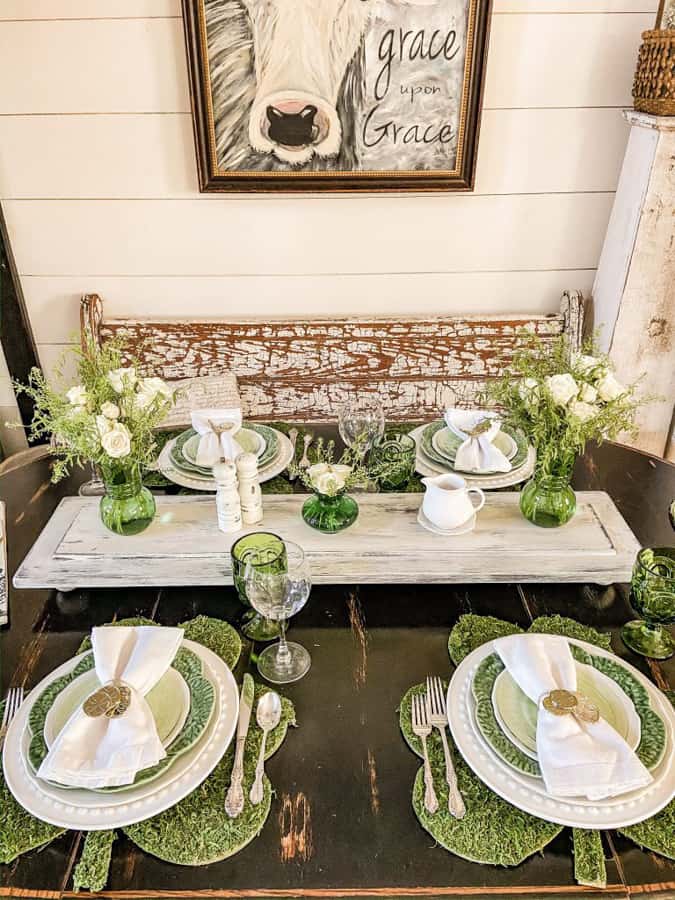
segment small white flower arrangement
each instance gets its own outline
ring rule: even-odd
[[[99,465],[104,473],[116,473],[135,467],[143,468],[153,461],[156,451],[155,430],[174,403],[174,392],[162,379],[154,377],[138,377],[136,364],[122,365],[124,354],[120,342],[112,341],[99,346],[90,340],[83,348],[74,351],[80,383],[62,392],[52,387],[39,369],[31,370],[28,385],[15,384],[16,390],[31,397],[36,407],[30,434],[37,439],[51,439],[55,460],[52,477],[55,482],[65,476],[73,466],[89,462]]]
[[[352,466],[348,465],[319,462],[307,468],[307,477],[312,488],[316,492],[328,496],[335,496],[346,489],[347,481],[352,471]]]
[[[582,352],[572,352],[564,335],[553,344],[545,344],[536,336],[528,335],[526,345],[514,355],[511,371],[488,388],[487,398],[504,410],[505,421],[526,433],[537,450],[539,470],[550,473],[563,469],[570,469],[576,455],[583,452],[586,442],[592,440],[616,439],[620,434],[634,432],[634,418],[637,408],[650,398],[636,399],[637,382],[625,386],[616,379],[610,359],[599,352],[592,340],[585,343]]]

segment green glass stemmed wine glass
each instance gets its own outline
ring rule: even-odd
[[[675,641],[665,626],[675,622],[675,548],[667,547],[643,548],[638,553],[632,574],[630,600],[632,606],[642,618],[629,622],[622,628],[621,635],[625,644],[636,653],[655,659],[668,659],[675,653]]]

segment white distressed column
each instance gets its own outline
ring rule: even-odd
[[[628,110],[624,115],[632,128],[593,290],[594,325],[600,329],[601,347],[610,353],[621,381],[633,381],[644,371],[643,392],[661,395],[661,399],[648,405],[638,413],[639,437],[632,443],[640,449],[662,456],[666,456],[673,417],[675,386],[675,117],[660,117]]]

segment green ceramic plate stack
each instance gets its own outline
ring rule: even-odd
[[[204,674],[202,662],[196,654],[184,647],[177,653],[170,670],[148,694],[147,699],[167,754],[157,765],[139,772],[131,785],[97,789],[101,793],[120,792],[151,782],[171,767],[173,763],[196,744],[209,724],[215,708],[215,694],[213,686]],[[49,744],[80,703],[83,694],[87,696],[100,685],[93,671],[94,658],[91,652],[83,656],[68,674],[49,685],[33,705],[28,723],[31,738],[26,762],[35,774],[48,753]]]
[[[258,464],[260,469],[271,462],[275,457],[278,451],[278,437],[275,431],[267,425],[251,424],[240,429],[236,435],[236,440],[245,451],[255,453],[258,458]],[[212,468],[198,465],[196,459],[199,437],[193,429],[187,429],[176,438],[171,447],[170,454],[172,463],[181,471],[193,477],[198,476],[207,479],[212,479]]]
[[[497,654],[493,652],[480,663],[473,678],[472,691],[475,702],[475,724],[483,739],[498,757],[517,772],[541,779],[536,750],[537,707],[513,681]],[[666,745],[665,724],[652,708],[646,690],[629,670],[612,660],[589,653],[573,645],[569,646],[576,660],[578,687],[599,706],[601,714],[630,745],[647,768],[654,769],[662,759]]]

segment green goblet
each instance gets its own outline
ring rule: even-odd
[[[414,471],[416,452],[415,440],[405,433],[394,432],[388,434],[377,442],[371,451],[369,459],[369,467],[384,490],[395,491],[406,487]]]
[[[637,556],[632,575],[630,597],[632,606],[643,618],[629,622],[622,628],[621,635],[625,644],[636,653],[655,659],[666,659],[672,656],[675,651],[675,642],[665,626],[675,622],[675,548],[659,547],[642,549]]]
[[[285,544],[279,536],[270,532],[254,532],[238,539],[231,547],[231,555],[233,579],[240,601],[250,609],[244,616],[244,623],[241,630],[250,639],[258,641],[271,641],[280,635],[279,622],[270,620],[254,610],[247,595],[246,580],[252,570],[269,576],[286,572],[287,560]]]

